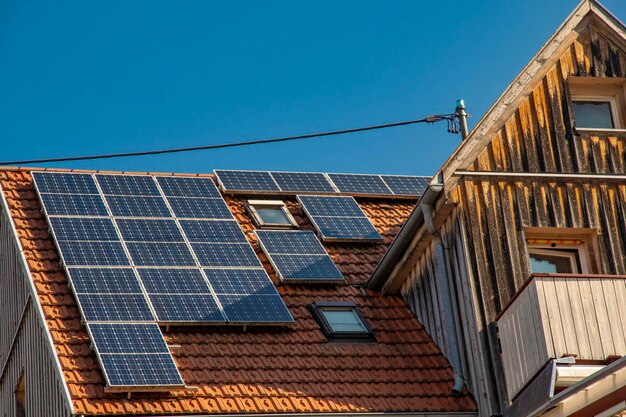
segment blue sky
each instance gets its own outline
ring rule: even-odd
[[[2,160],[43,158],[201,145],[339,129],[419,118],[429,114],[452,112],[456,98],[463,97],[472,116],[471,127],[578,3],[574,1],[459,1],[437,2],[415,1],[323,1],[307,2],[285,1],[68,1],[2,0],[0,4],[0,130],[3,145]],[[304,171],[389,173],[427,175],[433,173],[460,142],[460,136],[447,134],[445,124],[405,127],[338,137],[234,149],[123,159],[50,164],[55,167],[141,171],[209,172],[216,168]],[[607,0],[602,3],[621,19],[626,19],[626,1]]]

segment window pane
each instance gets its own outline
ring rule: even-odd
[[[335,310],[323,309],[322,312],[334,332],[356,332],[367,333],[367,330],[353,309],[345,310]]]
[[[565,255],[565,256],[531,253],[530,255],[531,271],[535,273],[573,273],[572,264],[572,257]]]
[[[280,207],[260,207],[254,206],[259,216],[262,220],[264,224],[271,224],[292,225],[289,219]]]
[[[586,128],[615,128],[611,110],[611,106],[609,102],[593,101],[573,101],[573,108],[577,127]]]

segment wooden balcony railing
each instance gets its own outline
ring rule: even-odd
[[[626,356],[626,275],[533,274],[496,319],[502,351],[502,357],[509,398],[513,398],[549,360],[567,356],[575,356],[577,360],[593,360],[602,361],[613,355]]]

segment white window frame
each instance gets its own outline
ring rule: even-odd
[[[296,220],[291,214],[282,200],[248,200],[246,204],[246,208],[254,220],[257,226],[265,228],[295,228],[298,226]],[[276,223],[266,223],[256,209],[261,207],[266,207],[280,209],[287,219],[290,224]]]
[[[602,96],[580,95],[573,95],[571,99],[572,105],[573,107],[574,102],[596,102],[609,103],[613,124],[613,128],[601,128],[581,126],[576,128],[578,130],[586,130],[590,131],[597,130],[622,130],[618,109],[618,102],[615,96]],[[573,117],[576,117],[575,112]]]
[[[530,255],[534,253],[541,255],[546,255],[559,256],[565,258],[569,258],[570,264],[572,267],[573,274],[588,274],[590,273],[587,260],[587,253],[583,245],[571,245],[549,244],[529,244],[528,247],[529,263],[530,261]],[[570,252],[575,249],[576,253]],[[578,262],[580,263],[580,269],[579,271]]]

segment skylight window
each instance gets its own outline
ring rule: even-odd
[[[248,200],[247,207],[250,214],[259,227],[290,228],[296,227],[297,225],[296,221],[286,207],[283,201],[269,200]]]
[[[317,320],[326,336],[332,340],[343,339],[347,340],[352,339],[372,339],[373,335],[365,321],[359,312],[355,304],[350,302],[317,302],[311,305],[311,310],[315,319]]]

